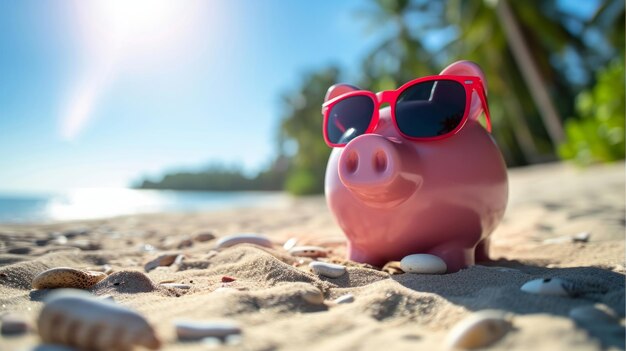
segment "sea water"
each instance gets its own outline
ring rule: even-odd
[[[262,206],[279,206],[287,201],[287,196],[279,192],[207,192],[185,191],[149,190],[99,188],[79,189],[60,192],[38,193],[0,193],[0,223],[27,223],[106,218],[116,216],[146,213],[175,212],[190,212]]]

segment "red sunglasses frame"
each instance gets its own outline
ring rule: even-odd
[[[391,111],[391,115],[393,123],[398,132],[404,137],[411,140],[420,141],[431,141],[443,139],[456,134],[466,125],[470,113],[472,92],[476,92],[481,101],[482,107],[486,117],[486,124],[488,132],[491,132],[491,122],[487,98],[483,83],[480,77],[476,76],[444,75],[436,75],[423,77],[407,82],[397,89],[393,90],[379,92],[375,94],[373,92],[364,90],[357,90],[345,93],[323,103],[322,107],[323,121],[323,135],[326,143],[331,147],[342,147],[348,143],[336,144],[329,141],[327,127],[329,119],[329,115],[334,105],[342,101],[347,98],[355,96],[365,96],[371,98],[374,104],[374,109],[369,126],[363,134],[372,133],[379,121],[379,115],[380,106],[384,103],[389,103]],[[399,128],[396,120],[395,109],[398,97],[407,89],[417,84],[437,80],[446,80],[458,82],[464,87],[466,95],[466,104],[462,120],[456,128],[448,133],[431,137],[414,137],[404,134]]]

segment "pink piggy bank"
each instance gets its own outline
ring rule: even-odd
[[[343,84],[330,87],[323,106],[324,123],[323,132],[327,144],[333,148],[326,170],[325,191],[328,206],[348,239],[348,255],[351,260],[381,266],[390,261],[400,260],[407,255],[421,253],[435,255],[446,263],[448,272],[455,272],[480,260],[488,260],[489,236],[503,217],[508,195],[507,167],[491,134],[484,75],[477,64],[462,60],[449,66],[438,75],[416,79],[393,91],[374,93]],[[487,122],[487,130],[477,120],[484,112]]]

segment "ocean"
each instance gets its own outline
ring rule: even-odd
[[[265,206],[278,206],[285,203],[288,198],[283,192],[210,192],[126,189],[122,188],[90,188],[59,192],[41,193],[0,193],[0,223],[24,223],[49,222],[103,218],[124,215],[147,213],[172,212],[187,212]]]

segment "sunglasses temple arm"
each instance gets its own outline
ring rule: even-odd
[[[490,114],[488,103],[485,91],[481,83],[478,90],[478,94],[481,100],[484,114],[485,112],[486,123],[487,129],[490,134],[492,130],[492,128]]]

